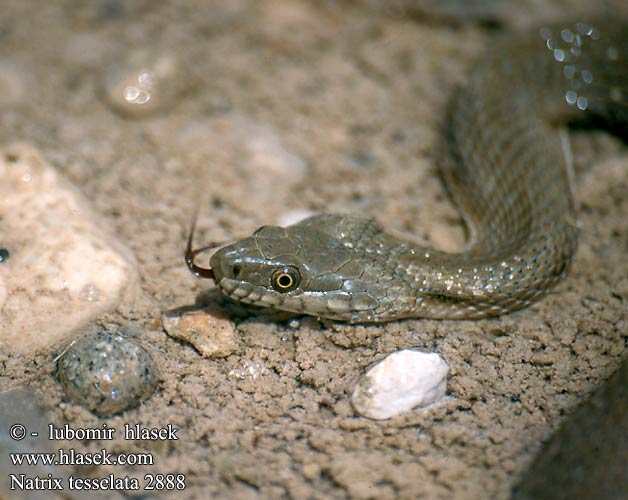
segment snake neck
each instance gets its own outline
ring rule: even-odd
[[[573,255],[577,241],[577,229],[568,224],[553,223],[546,226],[544,233],[530,232],[527,239],[520,238],[509,245],[487,251],[484,244],[469,247],[464,253],[446,253],[427,248],[415,247],[397,243],[393,253],[399,255],[398,279],[415,292],[405,300],[412,316],[419,313],[420,317],[436,319],[474,319],[498,315],[525,307],[547,292],[560,278],[565,271]],[[397,308],[401,304],[397,298]]]

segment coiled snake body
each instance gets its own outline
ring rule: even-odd
[[[214,278],[221,290],[232,298],[247,303],[350,322],[380,322],[403,318],[478,318],[501,314],[527,306],[559,280],[573,256],[577,243],[576,208],[571,188],[569,147],[557,125],[581,116],[584,111],[615,121],[628,122],[628,26],[611,21],[598,23],[545,28],[531,35],[505,38],[483,58],[454,102],[448,137],[453,158],[444,172],[449,189],[465,218],[472,236],[463,252],[451,254],[424,248],[387,234],[374,220],[360,215],[328,214],[314,216],[288,227],[263,226],[251,236],[220,249],[210,258],[210,270],[195,266],[190,234],[186,261],[194,274]]]

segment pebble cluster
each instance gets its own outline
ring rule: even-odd
[[[139,405],[144,400],[151,396],[156,388],[160,378],[156,364],[146,350],[130,337],[104,330],[83,337],[72,343],[59,359],[57,365],[57,375],[69,399],[100,416],[106,416],[121,412]]]

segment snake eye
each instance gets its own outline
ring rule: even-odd
[[[284,293],[294,290],[299,284],[301,279],[299,271],[295,267],[289,266],[284,266],[275,271],[272,276],[272,286],[277,292]]]

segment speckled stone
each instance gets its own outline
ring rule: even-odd
[[[107,416],[133,408],[152,395],[157,386],[159,379],[157,366],[146,350],[131,338],[107,331],[100,331],[79,339],[71,344],[58,360],[57,371],[59,380],[64,387],[68,398],[100,416]]]

